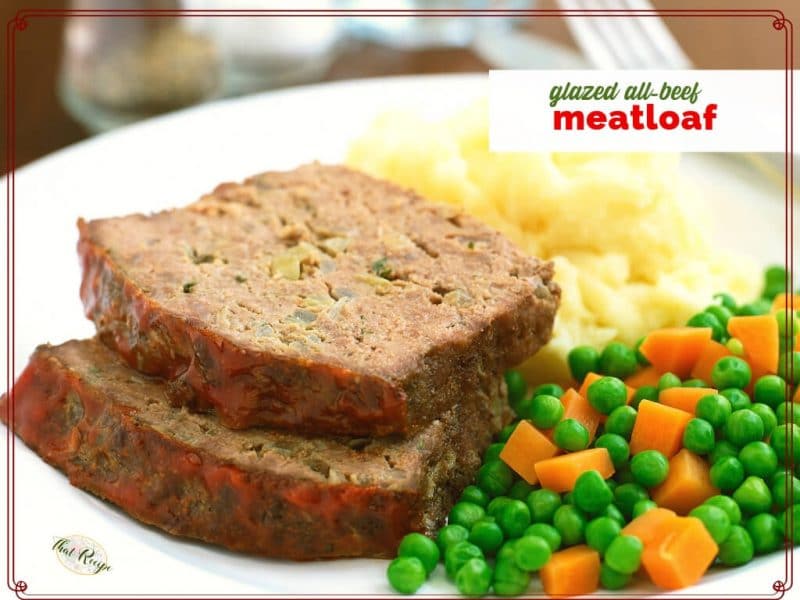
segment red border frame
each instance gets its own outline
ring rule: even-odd
[[[200,10],[169,9],[165,10],[93,9],[21,9],[6,25],[7,62],[6,67],[7,95],[6,99],[7,155],[6,174],[7,222],[6,235],[7,265],[6,285],[8,334],[6,339],[7,369],[6,392],[11,400],[6,405],[7,481],[7,534],[6,585],[19,598],[49,598],[82,597],[75,595],[51,596],[25,593],[28,586],[24,580],[17,580],[14,574],[14,498],[13,375],[15,367],[13,354],[14,342],[14,266],[15,138],[15,48],[16,34],[27,29],[29,19],[37,18],[79,16],[89,17],[214,16],[284,17],[347,16],[501,17],[506,16],[565,17],[575,16],[592,17],[766,17],[771,18],[773,29],[783,32],[786,39],[785,52],[785,199],[785,265],[790,274],[793,269],[793,234],[794,224],[793,193],[794,183],[793,160],[793,24],[780,9],[741,9],[627,10],[623,9],[549,10],[480,9],[470,10],[448,9],[391,10],[387,9],[363,10],[318,10],[296,9],[246,10],[218,9]],[[781,598],[793,587],[793,548],[786,544],[784,581],[776,580],[772,586],[774,593],[756,597]],[[155,595],[95,594],[89,597],[188,597],[221,598],[244,597],[249,595],[213,596],[172,595],[160,596]],[[672,594],[682,598],[707,598],[720,596],[708,594]],[[636,594],[598,593],[598,597],[616,597],[637,598]],[[791,275],[787,275],[785,290],[792,291]],[[795,335],[790,324],[788,336]],[[310,597],[305,594],[292,597]],[[727,598],[743,597],[732,595]],[[790,308],[794,309],[793,299]],[[420,595],[427,598],[435,596]]]

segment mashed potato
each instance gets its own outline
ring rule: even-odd
[[[488,114],[484,102],[441,122],[429,122],[414,114],[388,113],[379,118],[362,137],[352,144],[348,160],[351,165],[414,189],[433,200],[455,204],[506,234],[530,254],[554,261],[563,294],[552,342],[522,367],[531,381],[567,381],[569,376],[564,357],[573,346],[586,343],[601,349],[608,341],[619,340],[630,345],[652,328],[682,324],[694,313],[708,305],[714,292],[727,291],[743,301],[757,296],[759,277],[755,264],[723,254],[713,245],[699,199],[692,199],[679,182],[679,155],[643,154],[490,153],[488,149]]]

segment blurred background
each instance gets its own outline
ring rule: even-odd
[[[324,18],[47,18],[28,19],[28,29],[16,33],[16,163],[18,167],[53,151],[96,134],[147,117],[222,98],[295,85],[365,77],[452,72],[478,72],[493,68],[586,68],[602,65],[602,51],[592,33],[560,18]],[[673,45],[670,55],[698,68],[733,69],[784,68],[784,33],[775,31],[767,18],[663,18],[662,42]],[[304,2],[279,2],[272,0],[124,0],[118,1],[78,0],[71,2],[38,2],[36,8],[359,8],[551,8],[579,6],[614,8],[624,3],[616,0],[470,0],[443,2],[435,0],[311,0]],[[704,0],[703,8],[754,8],[753,0]],[[653,0],[655,8],[696,8],[697,0]],[[30,3],[23,0],[3,0],[4,22]],[[800,23],[800,2],[776,2],[795,23]],[[626,36],[610,31],[606,46],[626,46]],[[636,67],[676,66],[656,64],[642,57]],[[624,0],[630,5],[643,6],[639,0]],[[625,49],[636,58],[637,49]],[[7,163],[3,145],[2,166]]]

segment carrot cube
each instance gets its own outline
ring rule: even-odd
[[[704,459],[686,449],[682,449],[670,460],[668,476],[664,482],[652,491],[652,498],[659,506],[673,510],[677,513],[682,515],[686,514],[709,498],[721,492],[711,483],[708,465]]]
[[[778,321],[772,313],[767,315],[741,316],[731,317],[728,322],[727,328],[730,335],[740,340],[744,348],[746,360],[752,368],[754,379],[761,375],[777,373],[780,349]]]
[[[711,373],[714,366],[720,358],[731,355],[731,353],[726,346],[714,340],[708,340],[690,374],[692,378],[700,379],[707,383],[711,383]]]
[[[507,441],[499,456],[501,460],[524,479],[528,483],[532,485],[538,482],[535,469],[535,465],[538,461],[555,456],[560,450],[548,437],[527,421],[522,420],[516,427]]]
[[[679,518],[674,511],[664,508],[659,507],[648,511],[633,520],[622,529],[622,534],[627,535],[631,535],[639,538],[645,547],[661,540],[671,529],[673,520]]]
[[[672,372],[682,379],[687,378],[700,356],[707,343],[712,337],[712,328],[677,327],[656,330],[647,335],[638,349],[657,370],[663,373]]]
[[[554,596],[572,596],[590,594],[598,588],[601,562],[599,553],[586,545],[578,545],[553,553],[550,559],[540,570],[540,577],[546,594]]]
[[[687,412],[693,415],[695,414],[697,404],[702,397],[717,393],[717,390],[713,388],[692,388],[676,387],[666,389],[660,392],[658,399],[659,403]]]
[[[668,458],[676,454],[682,446],[683,435],[686,425],[693,417],[691,413],[644,399],[639,405],[638,413],[631,436],[630,447],[631,453],[635,454],[645,450],[652,449],[660,451]]]
[[[683,517],[672,520],[670,530],[660,542],[646,546],[642,555],[642,565],[654,584],[666,589],[679,589],[695,584],[705,573],[717,554],[719,548],[700,520],[693,517]]]
[[[572,490],[578,477],[586,471],[597,470],[604,479],[611,477],[615,471],[608,451],[604,448],[594,448],[566,454],[543,460],[536,463],[535,468],[536,474],[542,487],[558,492],[566,492]]]
[[[645,386],[656,386],[662,374],[655,367],[649,366],[640,370],[628,377],[625,381],[626,386],[636,389]]]
[[[590,441],[594,439],[597,430],[601,421],[603,415],[589,404],[585,396],[578,393],[574,389],[570,388],[564,394],[561,399],[564,409],[563,419],[574,419],[581,423],[587,430],[589,434]]]

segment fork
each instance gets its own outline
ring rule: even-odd
[[[627,17],[595,16],[591,17],[569,16],[565,21],[576,42],[589,62],[598,69],[692,69],[692,64],[660,17]],[[557,0],[563,10],[654,10],[649,0]]]
[[[569,16],[564,19],[584,57],[594,67],[600,69],[692,69],[693,65],[661,18],[657,16],[624,17],[596,16],[587,17]],[[732,155],[725,153],[727,157],[742,160],[778,185],[783,187],[785,179],[785,156],[780,153],[740,153]],[[650,0],[557,0],[559,7],[565,10],[654,10]],[[795,170],[800,168],[797,154],[793,158]],[[796,183],[793,190],[800,192],[800,188]]]

